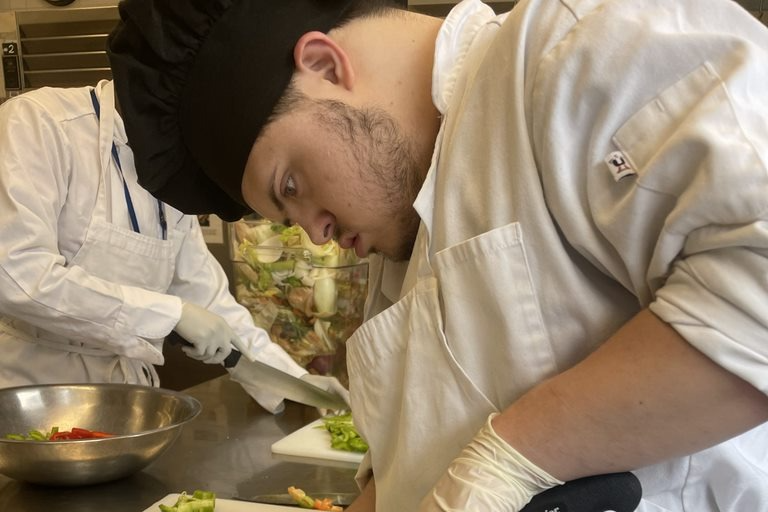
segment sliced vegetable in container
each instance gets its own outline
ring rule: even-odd
[[[278,344],[299,364],[312,373],[337,377],[343,385],[347,386],[345,341],[362,323],[364,305],[367,293],[367,262],[357,257],[352,249],[342,249],[334,239],[322,245],[315,245],[304,230],[298,225],[288,227],[261,219],[239,221],[232,224],[232,256],[236,276],[235,295],[239,303],[248,309],[256,324],[268,332],[272,341]]]

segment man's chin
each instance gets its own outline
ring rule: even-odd
[[[381,254],[388,259],[397,262],[408,261],[412,256],[412,254],[415,240],[415,236],[414,238],[405,243],[395,250],[389,252],[376,250],[371,252],[376,252]]]

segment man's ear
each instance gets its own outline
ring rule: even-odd
[[[294,60],[297,71],[316,75],[322,79],[351,90],[354,83],[354,73],[348,55],[338,44],[324,33],[317,31],[313,31],[304,34],[297,42],[294,49]]]

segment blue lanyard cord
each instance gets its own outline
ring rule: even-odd
[[[140,233],[140,230],[134,206],[133,207],[132,199],[123,174],[116,146],[113,141],[112,146],[112,155],[118,169],[123,186],[124,194],[132,227],[134,232]]]
[[[116,146],[113,140],[111,151],[113,158],[118,169],[123,187],[126,203],[133,231],[140,234],[139,225],[135,210],[130,193],[125,180]],[[162,239],[167,240],[167,224],[165,216],[164,207],[163,203],[158,199],[158,209],[159,221],[162,233]],[[100,106],[94,90],[91,88],[90,93],[95,112],[98,118],[100,118]]]
[[[158,207],[159,224],[160,224],[162,235],[162,240],[167,240],[167,223],[164,210],[164,206],[163,202],[158,199],[157,201]]]

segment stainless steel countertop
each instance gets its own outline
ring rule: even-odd
[[[167,494],[200,489],[215,491],[220,498],[246,498],[261,494],[285,493],[288,486],[295,485],[311,492],[358,493],[354,478],[356,470],[351,466],[294,462],[271,454],[271,444],[319,417],[316,409],[289,401],[283,414],[273,415],[264,410],[237,385],[225,375],[184,390],[184,392],[200,400],[203,406],[201,414],[185,427],[175,444],[144,470],[128,478],[94,486],[67,488],[45,487],[22,483],[0,475],[0,511],[27,512],[141,512]]]

